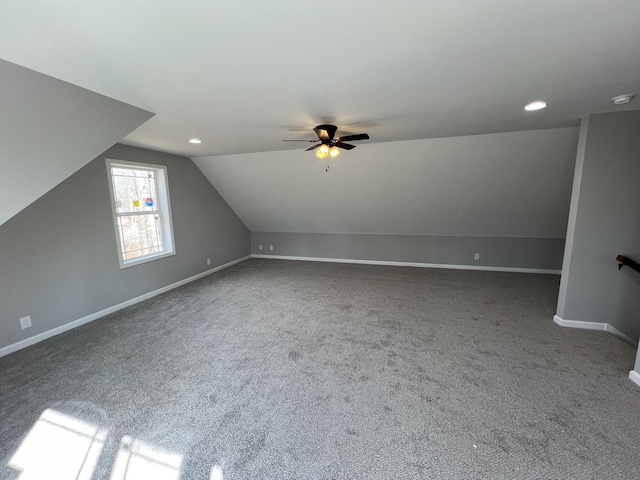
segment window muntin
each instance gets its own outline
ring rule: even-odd
[[[114,221],[118,243],[119,262],[122,268],[174,254],[173,242],[166,167],[107,159],[107,165]]]

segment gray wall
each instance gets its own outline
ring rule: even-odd
[[[255,254],[330,258],[418,263],[429,263],[463,265],[554,270],[561,270],[564,238],[473,237],[449,236],[329,234],[251,232],[251,252]],[[480,253],[480,260],[474,260],[474,253]],[[263,250],[259,249],[259,244],[263,244]]]
[[[326,162],[314,158],[313,152],[289,151],[198,158],[193,160],[252,231],[252,253],[366,260],[560,270],[569,208],[578,136],[578,128],[555,129],[383,143],[360,142],[357,148],[329,161],[330,169],[325,173]],[[274,245],[274,251],[257,249],[259,243]],[[480,261],[473,260],[473,253],[480,253]]]
[[[0,348],[54,328],[250,254],[250,235],[247,228],[190,159],[123,145],[116,145],[92,161],[0,227]],[[124,269],[119,268],[105,162],[108,158],[167,165],[175,241],[176,255]],[[19,318],[31,314],[33,327],[20,330]],[[212,258],[212,265],[207,267],[206,258]]]
[[[152,113],[29,69],[0,59],[0,77],[2,84],[0,91],[0,168],[0,225],[6,221],[87,163],[94,157],[117,142],[152,117]]]
[[[609,323],[636,341],[640,334],[640,274],[628,268],[618,270],[615,258],[619,253],[640,261],[640,111],[589,115],[583,121],[574,184],[557,315],[566,320]]]

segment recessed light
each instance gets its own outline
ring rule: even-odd
[[[620,95],[613,98],[612,97],[612,102],[616,105],[622,105],[630,102],[636,96],[633,94],[623,94],[625,95]]]
[[[203,142],[199,139],[195,138],[191,138],[189,141],[189,143],[194,144],[200,144]]]
[[[534,111],[546,108],[547,107],[547,103],[543,101],[535,101],[528,104],[524,107],[525,110],[530,111]]]

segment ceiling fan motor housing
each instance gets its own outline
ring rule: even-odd
[[[323,124],[315,127],[314,129],[322,143],[329,145],[331,144],[334,138],[337,128],[335,125]]]

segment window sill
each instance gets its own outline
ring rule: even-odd
[[[159,259],[175,255],[176,254],[175,250],[170,252],[164,252],[155,254],[147,255],[146,256],[133,259],[125,261],[120,260],[120,268],[122,269],[127,268]]]

